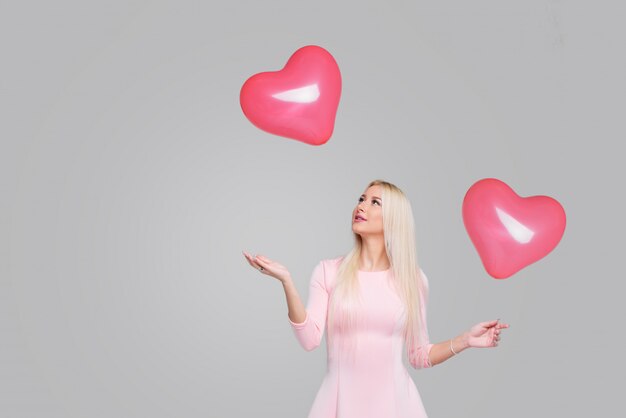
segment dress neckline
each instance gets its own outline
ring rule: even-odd
[[[391,268],[389,268],[385,270],[375,271],[370,271],[358,270],[359,273],[370,274],[378,274],[387,273],[391,271]]]

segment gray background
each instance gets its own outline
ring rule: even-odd
[[[419,1],[266,1],[226,2],[138,1],[110,2],[0,2],[0,126],[1,150],[0,415],[4,417],[305,417],[326,371],[325,344],[310,353],[300,348],[288,323],[281,283],[250,268],[240,251],[263,254],[288,266],[305,302],[312,269],[319,260],[345,254],[352,244],[350,213],[369,180],[382,177],[400,186],[411,199],[416,217],[419,261],[430,280],[429,328],[432,342],[445,341],[480,321],[499,318],[511,324],[497,349],[471,349],[431,369],[410,370],[430,417],[582,417],[621,414],[616,378],[624,374],[622,290],[624,237],[623,160],[625,81],[623,8],[603,2],[528,1],[418,2]],[[502,179],[522,196],[551,195],[564,206],[569,220],[563,239],[552,254],[503,281],[488,277],[465,231],[460,211],[465,191],[484,176]],[[251,125],[238,106],[242,82],[257,72],[280,69],[295,50],[310,43],[325,47],[336,59],[342,72],[343,88],[334,135],[320,148],[265,133]]]

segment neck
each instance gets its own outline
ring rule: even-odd
[[[359,257],[360,270],[369,271],[382,271],[390,268],[390,263],[385,250],[384,239],[380,237],[363,237],[360,258]]]

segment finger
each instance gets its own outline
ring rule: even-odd
[[[257,260],[258,265],[266,271],[270,270],[271,264],[263,260],[257,258],[256,262]]]
[[[259,265],[253,260],[249,254],[245,256],[246,257],[250,265],[256,269],[259,269]]]
[[[498,319],[490,321],[482,322],[479,324],[484,327],[491,327],[495,325],[499,319]]]
[[[248,253],[244,251],[242,251],[244,255],[247,259],[252,259],[252,256]]]

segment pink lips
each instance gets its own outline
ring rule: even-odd
[[[367,220],[359,216],[358,216],[356,217],[355,217],[354,221],[357,222],[363,222]]]

